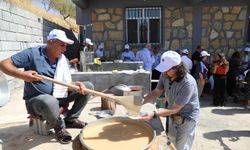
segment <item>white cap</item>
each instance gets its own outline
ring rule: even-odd
[[[202,51],[200,55],[200,57],[209,56],[211,55],[206,51]]]
[[[244,51],[249,52],[250,52],[250,47],[246,47]]]
[[[52,29],[54,30],[50,31],[49,35],[47,37],[48,42],[50,40],[57,39],[65,43],[69,44],[73,44],[75,42],[72,40],[68,39],[64,31],[57,29]]]
[[[93,44],[91,41],[91,39],[87,38],[85,39],[85,43],[86,43],[92,46]]]
[[[124,49],[129,49],[130,48],[128,44],[127,43],[124,47]]]
[[[98,47],[98,49],[104,49],[104,44],[105,43],[101,42]]]
[[[177,52],[173,51],[166,51],[168,52],[164,52],[161,57],[161,61],[159,65],[156,67],[156,71],[157,70],[161,72],[163,72],[167,71],[173,67],[179,65],[181,62],[181,58],[179,54]]]
[[[183,49],[182,52],[183,54],[187,54],[188,56],[189,52],[188,49]]]

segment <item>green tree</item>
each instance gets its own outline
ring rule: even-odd
[[[49,10],[51,8],[57,9],[64,18],[65,19],[69,17],[75,18],[76,16],[75,11],[76,13],[75,9],[75,5],[74,5],[71,0],[45,0],[43,1],[47,1]]]

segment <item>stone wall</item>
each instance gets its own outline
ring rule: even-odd
[[[244,36],[246,20],[247,7],[245,6],[235,6],[233,7],[204,7],[202,10],[202,43],[200,44],[204,45],[205,49],[211,53],[213,55],[214,55],[219,52],[223,52],[227,57],[230,57],[232,53],[236,51],[236,50],[241,51],[244,45]]]
[[[217,7],[213,6],[203,6],[201,9],[201,18],[193,18],[194,7],[167,7],[163,8],[163,33],[163,41],[162,45],[165,50],[173,50],[186,48],[191,51],[195,49],[198,44],[202,44],[208,52],[212,54],[211,60],[216,52],[224,52],[228,59],[235,50],[242,51],[245,45],[244,42],[247,17],[247,6],[221,6]],[[94,40],[97,47],[100,42],[105,42],[105,47],[107,51],[107,57],[112,60],[118,57],[122,49],[122,47],[125,41],[125,32],[126,30],[124,24],[124,8],[104,8],[102,9],[93,9],[91,12],[91,19],[93,24],[92,31],[93,42]],[[197,32],[193,29],[193,22],[198,22],[202,25],[198,27]],[[196,43],[193,46],[193,39],[198,38],[197,35],[199,36],[201,43]],[[141,48],[133,44],[132,49],[136,51]],[[196,37],[193,36],[195,32]]]
[[[169,7],[165,8],[165,26],[164,24],[165,32],[165,49],[169,49],[174,50],[178,49],[187,48],[190,50],[192,50],[192,23],[193,19],[192,14],[192,7],[177,8],[173,7]]]
[[[102,9],[95,9],[91,12],[93,25],[92,29],[93,35],[92,33],[93,40],[97,43],[95,43],[98,47],[99,43],[104,42],[105,46],[105,52],[108,58],[112,60],[117,58],[117,57],[121,51],[124,43],[124,37],[123,16],[123,9],[121,8],[106,8]]]
[[[54,28],[62,29],[62,27],[49,21],[44,19],[29,12],[21,9],[10,4],[2,1],[0,1],[0,61],[6,58],[7,58],[23,49],[27,48],[31,46],[35,46],[39,44],[42,44],[46,42],[46,38],[50,30]],[[14,78],[7,76],[10,85],[10,89],[13,89],[22,85],[24,81],[17,80],[13,80]]]

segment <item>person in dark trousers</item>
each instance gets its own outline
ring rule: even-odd
[[[225,57],[226,56],[222,53],[218,53],[215,57],[215,61],[213,63],[213,71],[214,84],[213,105],[216,106],[223,106],[225,105],[225,101],[226,83],[226,75],[229,69],[229,64]]]
[[[228,96],[234,97],[234,101],[237,101],[237,94],[236,96],[237,90],[237,80],[239,80],[239,77],[241,69],[241,57],[239,52],[237,51],[233,53],[229,61],[229,70],[227,74],[227,92]]]
[[[208,62],[208,57],[210,56],[209,52],[208,54],[207,51],[202,51],[200,55],[201,60],[200,60],[196,66],[195,77],[195,78],[197,81],[198,89],[199,97],[201,97],[205,84],[207,80],[207,77],[208,69],[206,65],[207,60]]]
[[[32,116],[36,117],[40,117],[48,122],[50,126],[54,128],[58,141],[63,144],[67,144],[71,142],[71,135],[65,128],[77,128],[82,129],[88,123],[83,122],[78,119],[89,99],[90,95],[84,92],[83,88],[94,89],[93,84],[89,82],[81,82],[77,81],[73,82],[69,70],[66,58],[63,54],[66,50],[67,44],[73,44],[74,41],[68,39],[64,31],[56,29],[53,29],[49,34],[47,38],[47,45],[42,47],[28,48],[0,62],[0,70],[11,76],[19,78],[25,81],[23,98],[25,102],[28,113]],[[74,84],[80,88],[77,90],[71,88],[67,88],[44,80],[37,76],[38,74],[52,78],[62,82]],[[68,111],[65,118],[60,117],[60,105],[67,105],[71,102],[74,102],[72,106]],[[17,68],[24,68],[24,71],[21,70]]]
[[[191,58],[193,66],[192,67],[191,72],[191,76],[192,74],[194,78],[195,75],[195,72],[196,66],[200,60],[201,59],[200,56],[201,51],[205,50],[204,49],[201,45],[198,45],[195,52],[193,54]]]
[[[156,67],[157,66],[158,66],[160,62],[161,56],[162,55],[160,46],[157,46],[153,48],[153,56],[155,60],[154,64],[153,62],[152,70],[153,68],[152,73],[152,79],[155,80],[159,80],[161,74],[162,73],[155,69]],[[155,87],[157,86],[157,83],[156,82],[152,82],[151,87],[152,90],[156,88]]]

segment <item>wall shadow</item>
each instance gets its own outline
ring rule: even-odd
[[[213,140],[217,140],[219,141],[221,146],[222,146],[224,150],[233,150],[233,149],[229,147],[229,146],[225,144],[225,141],[223,141],[223,137],[225,139],[226,137],[229,141],[234,142],[238,142],[236,141],[240,140],[240,137],[250,137],[250,131],[244,131],[246,130],[239,131],[225,130],[221,130],[223,131],[219,131],[204,133],[203,135],[206,139]]]

